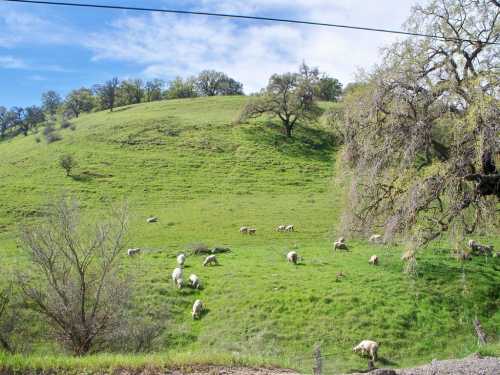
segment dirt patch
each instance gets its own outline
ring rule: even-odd
[[[190,366],[183,369],[169,370],[147,369],[135,372],[128,370],[118,370],[113,373],[113,375],[301,375],[295,371],[283,369],[261,368],[232,367],[214,366]]]
[[[500,358],[490,357],[482,357],[477,354],[475,354],[463,359],[441,360],[443,361],[434,360],[429,364],[414,368],[394,370],[390,369],[379,369],[363,374],[378,375],[495,375],[500,374]]]

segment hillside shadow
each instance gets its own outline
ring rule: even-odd
[[[307,126],[297,125],[292,138],[288,138],[283,132],[282,126],[276,122],[269,121],[265,122],[257,122],[248,127],[243,128],[246,137],[253,142],[263,144],[271,147],[279,152],[290,156],[316,160],[321,161],[330,161],[332,156],[332,151],[335,147],[337,143],[332,133],[322,129]]]

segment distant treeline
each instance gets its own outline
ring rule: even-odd
[[[168,99],[190,98],[204,96],[244,95],[243,84],[230,77],[225,73],[212,70],[204,70],[196,76],[185,78],[178,77],[168,83],[159,79],[144,82],[140,79],[129,79],[120,81],[117,77],[102,84],[97,84],[90,88],[84,87],[70,91],[64,99],[55,91],[51,90],[42,94],[40,106],[19,107],[15,106],[9,109],[0,105],[0,140],[22,134],[27,136],[30,130],[44,124],[52,126],[56,118],[60,118],[64,122],[83,113],[105,110],[113,111],[114,108],[129,105]],[[340,82],[336,79],[323,75],[319,81],[318,99],[334,101],[340,96],[342,88]]]

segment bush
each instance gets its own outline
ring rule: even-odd
[[[48,144],[61,140],[62,140],[62,136],[58,133],[56,131],[53,124],[51,123],[50,123],[45,126],[43,130],[43,134]]]
[[[59,163],[60,167],[66,171],[66,176],[70,176],[71,175],[71,171],[77,166],[77,162],[71,155],[67,154],[66,155],[62,155],[59,159]]]
[[[127,214],[125,209],[113,210],[108,219],[96,224],[94,220],[81,220],[78,204],[63,197],[53,204],[45,221],[23,228],[22,232],[23,248],[32,265],[20,270],[19,283],[27,302],[27,306],[39,314],[51,328],[57,340],[76,355],[83,355],[105,343],[113,333],[123,324],[123,312],[129,301],[129,283],[119,275],[120,259],[127,227]]]
[[[70,121],[65,117],[64,116],[61,122],[61,126],[60,124],[61,129],[66,129],[71,127],[72,125]]]

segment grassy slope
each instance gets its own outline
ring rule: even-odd
[[[347,370],[365,365],[349,349],[358,341],[367,337],[382,342],[381,354],[388,364],[411,365],[430,359],[464,355],[477,349],[469,320],[476,314],[481,318],[484,328],[493,333],[500,324],[499,301],[499,260],[475,259],[463,267],[448,258],[447,250],[425,253],[420,260],[421,276],[413,280],[401,273],[400,248],[373,246],[361,241],[352,241],[353,252],[332,255],[329,239],[340,212],[342,193],[333,180],[335,155],[328,133],[320,129],[300,130],[292,143],[286,141],[265,121],[241,126],[230,125],[245,99],[230,97],[159,102],[122,108],[115,112],[86,115],[75,121],[77,131],[62,130],[63,141],[51,144],[36,143],[33,135],[0,143],[0,187],[2,192],[0,208],[0,250],[8,267],[23,262],[16,244],[16,223],[40,217],[48,197],[66,190],[78,195],[86,209],[97,211],[113,201],[128,200],[131,213],[130,245],[147,249],[138,257],[125,260],[125,269],[137,282],[137,309],[143,312],[162,311],[170,320],[159,344],[160,350],[188,354],[193,358],[208,352],[236,355],[264,356],[292,366],[308,368],[310,354],[317,341],[322,343],[323,352],[329,354],[325,364],[328,370]],[[186,273],[198,273],[205,285],[204,291],[174,290],[169,283],[169,276],[175,265],[175,255],[195,241],[212,245],[228,245],[235,251],[220,257],[221,267],[203,269],[200,257],[188,257]],[[67,178],[57,166],[58,156],[64,153],[73,153],[80,164],[73,178]],[[195,298],[202,298],[210,312],[200,321],[191,321],[190,308]],[[304,258],[304,265],[293,267],[284,261],[284,252],[295,247]],[[294,223],[298,231],[291,234],[276,233],[273,228],[280,223]],[[255,237],[240,236],[237,229],[242,225],[253,225],[259,230]],[[381,257],[381,265],[376,268],[369,267],[367,261],[374,252]],[[147,225],[144,219],[150,215],[159,216],[160,223]],[[55,349],[43,344],[36,346],[41,355]],[[335,275],[340,270],[348,275],[340,282],[335,282]]]

